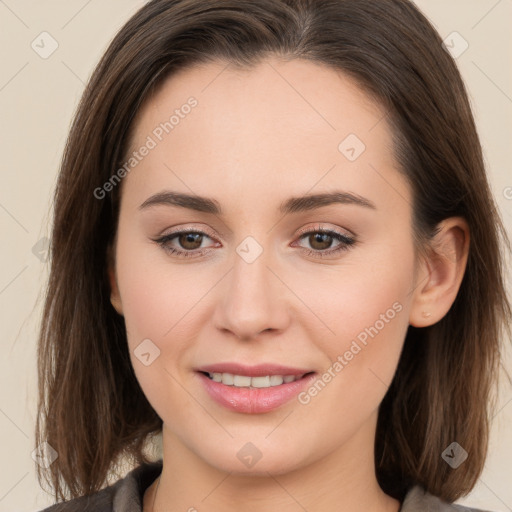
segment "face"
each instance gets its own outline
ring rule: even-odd
[[[132,364],[145,395],[164,422],[164,444],[179,447],[212,466],[226,471],[280,474],[352,449],[373,453],[376,414],[396,369],[408,325],[415,284],[415,254],[412,235],[411,193],[393,158],[391,134],[383,109],[371,101],[349,78],[325,66],[298,60],[286,62],[267,60],[248,70],[225,69],[227,63],[212,63],[183,71],[169,78],[138,114],[127,159],[136,158],[123,183],[112,280],[113,304],[125,319]],[[253,468],[248,458],[260,457]]]

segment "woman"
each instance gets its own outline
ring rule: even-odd
[[[473,489],[485,462],[489,427],[489,401],[498,369],[500,339],[508,330],[511,310],[504,288],[502,242],[508,242],[488,184],[474,121],[460,74],[435,30],[411,2],[404,0],[261,0],[153,0],[140,9],[117,34],[88,83],[70,133],[56,189],[50,280],[39,344],[39,416],[36,428],[38,444],[48,443],[54,455],[45,474],[58,500],[69,500],[46,510],[156,511],[171,510],[371,510],[375,511],[462,510],[450,504]],[[162,460],[150,460],[147,440],[162,432]],[[137,467],[107,488],[108,476],[128,460]]]

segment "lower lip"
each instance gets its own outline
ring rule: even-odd
[[[317,377],[315,373],[310,374],[296,381],[266,388],[237,387],[227,385],[214,381],[201,372],[197,372],[206,390],[212,399],[221,405],[235,412],[255,414],[269,412],[281,406],[291,400],[312,382]]]

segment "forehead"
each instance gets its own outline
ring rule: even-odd
[[[298,195],[321,183],[325,187],[359,187],[358,193],[367,195],[382,177],[377,176],[396,167],[393,152],[392,136],[383,107],[372,99],[347,75],[324,65],[302,60],[286,61],[274,58],[265,60],[250,68],[236,68],[224,61],[213,62],[182,70],[169,77],[145,104],[136,117],[128,156],[151,139],[155,145],[128,178],[134,190],[148,194],[158,188],[175,185],[183,191],[219,195],[254,190],[262,191],[265,186],[273,191],[284,189]],[[403,187],[399,182],[391,188]]]
[[[165,121],[192,96],[197,100],[200,113],[186,124],[208,125],[213,135],[220,128],[238,133],[243,129],[243,134],[252,133],[266,125],[273,128],[272,132],[295,135],[299,129],[306,130],[310,135],[320,132],[337,137],[343,134],[343,130],[350,129],[362,136],[386,115],[384,108],[370,97],[346,74],[320,63],[298,59],[288,61],[275,58],[266,59],[251,67],[235,67],[232,63],[221,61],[198,64],[178,71],[165,80],[137,115],[135,133],[140,136],[151,130],[152,123]]]

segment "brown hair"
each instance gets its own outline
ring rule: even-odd
[[[221,60],[247,68],[269,55],[313,61],[343,71],[386,108],[395,138],[395,150],[399,168],[412,187],[415,240],[428,242],[440,221],[452,216],[463,216],[469,224],[471,243],[465,275],[454,304],[442,320],[427,328],[409,328],[394,380],[380,406],[375,447],[377,479],[385,492],[401,500],[411,484],[420,484],[428,491],[450,502],[471,491],[482,471],[487,451],[493,387],[498,378],[500,338],[510,332],[511,309],[504,286],[504,251],[510,245],[487,183],[481,148],[465,88],[453,59],[442,46],[440,35],[409,0],[152,0],[140,9],[115,36],[85,88],[67,142],[56,187],[50,252],[51,266],[38,349],[39,394],[36,443],[48,442],[59,455],[46,472],[38,467],[38,478],[51,483],[57,500],[92,493],[104,486],[110,473],[124,456],[138,463],[149,461],[143,449],[149,435],[161,431],[162,422],[145,397],[134,374],[129,358],[124,320],[111,306],[106,256],[116,233],[120,188],[116,187],[101,201],[92,192],[109,180],[124,160],[134,116],[162,81],[178,70],[197,63]],[[470,454],[466,462],[455,471],[441,459],[441,452],[455,440]]]

